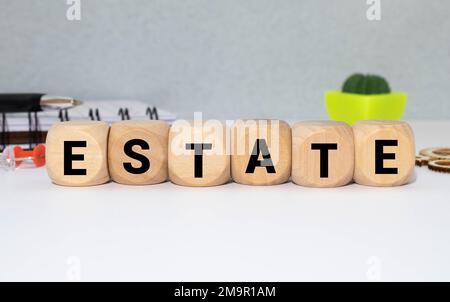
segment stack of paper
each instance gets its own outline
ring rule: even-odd
[[[176,117],[174,114],[139,101],[121,100],[116,101],[86,101],[81,105],[70,109],[66,111],[43,111],[38,113],[39,131],[47,131],[53,124],[62,120],[68,120],[72,121],[83,120],[101,120],[111,123],[123,120],[123,119],[142,120],[157,119],[170,122],[174,121]],[[7,114],[7,123],[9,132],[16,132],[29,131],[30,127],[27,113],[19,113],[15,114]],[[33,124],[30,129],[35,129]]]

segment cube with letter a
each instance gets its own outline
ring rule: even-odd
[[[235,122],[232,129],[232,157],[231,164],[233,180],[238,183],[252,185],[275,185],[287,182],[290,176],[291,168],[291,131],[290,127],[286,122],[279,120],[240,120]]]

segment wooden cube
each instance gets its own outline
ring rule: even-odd
[[[217,121],[194,121],[192,122],[179,120],[175,122],[172,126],[169,133],[169,177],[171,181],[179,185],[197,187],[215,186],[227,183],[230,179],[229,131],[228,127],[224,123]]]
[[[53,182],[59,185],[70,186],[89,186],[102,184],[108,182],[110,178],[108,170],[107,149],[107,144],[109,127],[108,123],[96,121],[71,122],[66,122],[56,123],[49,129],[46,140],[46,165],[49,176]]]
[[[130,120],[112,124],[110,129],[108,145],[108,156],[109,170],[112,180],[121,184],[136,185],[145,185],[161,183],[167,180],[168,176],[168,141],[169,125],[162,121],[136,121]]]
[[[413,131],[407,123],[399,121],[361,121],[353,125],[355,148],[355,168],[354,181],[360,184],[371,186],[397,186],[405,184],[409,182],[413,176],[415,164],[415,144]]]
[[[233,180],[238,183],[250,185],[274,185],[283,183],[289,180],[291,169],[291,131],[290,127],[286,122],[278,120],[241,120],[234,123],[232,130],[232,152],[231,167]]]
[[[297,184],[310,187],[336,187],[345,185],[351,182],[353,178],[354,166],[354,151],[353,132],[351,127],[345,123],[328,121],[310,121],[308,122],[300,122],[293,125],[292,130],[292,181]]]

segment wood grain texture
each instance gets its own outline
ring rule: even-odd
[[[397,186],[407,184],[413,176],[415,164],[415,144],[413,131],[407,123],[399,121],[361,121],[353,125],[355,148],[355,169],[354,180],[359,184],[371,186]],[[384,159],[382,162],[384,167],[398,169],[396,174],[376,174],[376,162],[375,158],[376,148],[375,144],[377,140],[393,140],[398,142],[398,146],[385,146],[382,152],[395,154],[395,159]]]
[[[46,165],[49,176],[53,182],[59,185],[70,186],[90,186],[102,184],[108,182],[110,178],[108,170],[107,151],[107,144],[109,125],[104,122],[94,121],[76,122],[62,122],[54,124],[49,130],[46,141]],[[73,160],[71,164],[72,169],[81,170],[85,170],[87,175],[65,175],[64,162],[64,143],[71,141],[77,141],[86,142],[86,147],[76,147],[72,148],[72,154],[81,155],[85,158],[82,160]]]
[[[171,127],[169,134],[169,151],[168,155],[169,165],[169,177],[172,182],[182,186],[203,187],[221,185],[230,182],[230,158],[227,140],[229,140],[229,130],[224,123],[216,121],[190,122],[186,121],[177,121]],[[186,144],[211,144],[210,150],[203,150],[202,165],[202,173],[201,177],[195,174],[195,150],[187,150]]]
[[[352,181],[354,170],[354,151],[353,132],[351,127],[345,123],[329,121],[307,121],[294,124],[292,128],[292,181],[298,185],[312,187],[337,187],[346,185]],[[321,152],[328,152],[328,174],[321,173]],[[337,149],[325,151],[313,150],[314,144],[336,144]]]
[[[231,163],[232,177],[234,181],[241,184],[254,185],[274,185],[284,183],[288,181],[291,173],[291,128],[286,122],[278,120],[247,120],[243,121],[237,121],[232,128],[232,154]],[[266,167],[262,166],[256,167],[252,173],[248,173],[249,162],[257,140],[264,140],[268,148],[271,160],[275,169],[275,173],[270,173]],[[259,160],[264,160],[261,153],[258,157]]]
[[[112,124],[109,135],[108,148],[108,156],[109,170],[112,180],[121,184],[136,185],[147,185],[160,183],[166,181],[168,177],[168,140],[169,126],[166,122],[160,121],[136,121],[130,120]],[[136,144],[132,147],[132,151],[146,157],[149,162],[149,168],[137,173],[132,173],[124,168],[124,163],[131,164],[131,167],[136,168],[145,166],[138,158],[127,155],[124,148],[126,144],[133,140],[141,140],[148,145],[141,146]]]

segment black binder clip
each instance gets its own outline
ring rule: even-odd
[[[1,114],[1,118],[0,145],[0,151],[4,151],[2,150],[8,145],[10,140],[9,135],[7,121],[5,112],[2,112]]]
[[[9,145],[18,144],[28,144],[31,150],[36,145],[45,141],[46,134],[41,131],[39,120],[38,112],[42,111],[41,105],[41,101],[42,94],[0,94],[0,151]],[[28,131],[8,131],[11,129],[8,127],[7,116],[10,113],[14,113],[23,114],[23,118],[27,117],[28,121]]]
[[[32,111],[34,112],[28,112],[28,139],[29,149],[32,149],[34,145],[36,145],[40,143],[41,142],[40,127],[38,115],[36,111]]]
[[[158,112],[156,107],[150,108],[152,107],[147,107],[146,114],[147,115],[149,116],[150,120],[159,120],[159,117]]]

